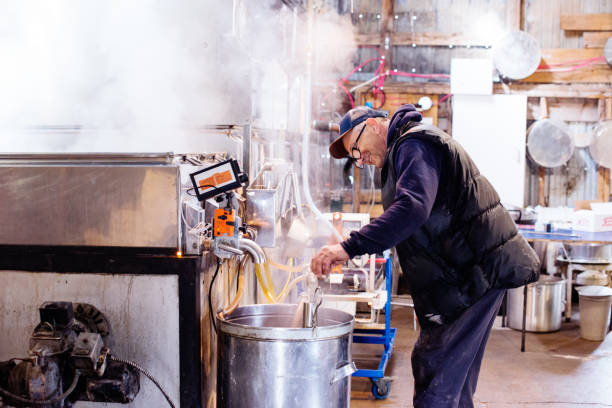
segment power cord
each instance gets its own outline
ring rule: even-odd
[[[148,371],[137,364],[131,361],[118,358],[110,354],[110,359],[114,361],[128,365],[138,370],[152,381],[160,391],[163,395],[171,408],[175,408],[175,405],[159,383]]]
[[[215,332],[217,331],[213,313],[212,310],[212,291],[213,285],[217,276],[222,262],[220,258],[217,261],[217,266],[210,283],[208,294],[209,312],[209,314],[213,328]]]

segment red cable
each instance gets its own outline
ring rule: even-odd
[[[374,49],[378,52],[380,57],[382,58],[383,55],[378,46],[368,45],[358,45],[358,48],[369,48]]]
[[[437,104],[439,105],[440,104],[447,99],[453,94],[450,93],[448,94],[447,94],[441,98],[439,100]]]
[[[542,64],[538,66],[538,69],[543,69],[550,68],[556,66],[562,66],[576,64],[580,64],[588,62],[591,62],[604,61],[604,56],[598,56],[600,57],[589,58],[591,59],[574,60],[551,64]]]
[[[379,65],[380,68],[380,65],[384,64],[384,60],[379,58],[375,58],[375,57],[367,60],[358,66],[353,69],[349,74],[342,78],[340,79],[343,81],[347,81],[350,76],[364,66],[369,63],[375,60],[381,61],[381,63]]]
[[[560,68],[554,69],[556,68],[548,69],[538,69],[537,72],[569,72],[582,68],[586,66],[591,65],[599,61],[599,60],[603,60],[604,56],[594,59],[590,60],[581,64],[577,65],[567,68]]]
[[[425,78],[431,79],[438,78],[450,78],[450,75],[444,74],[423,74],[409,73],[401,71],[392,71],[387,73],[387,75],[392,75],[408,77]]]
[[[351,108],[353,108],[355,107],[354,100],[351,95],[347,88],[340,82],[339,81],[338,85],[340,88],[344,90],[344,91],[347,95],[351,103]]]

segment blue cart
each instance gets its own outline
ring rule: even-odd
[[[353,333],[353,343],[378,344],[382,345],[384,349],[377,369],[358,369],[352,376],[369,378],[372,382],[372,393],[376,399],[384,399],[388,396],[390,389],[390,380],[384,376],[385,370],[392,352],[397,329],[391,327],[391,284],[392,280],[391,275],[391,259],[388,250],[385,254],[385,258],[381,261],[385,263],[385,273],[387,297],[385,307],[385,329],[355,329]]]

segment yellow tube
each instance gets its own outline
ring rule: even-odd
[[[218,316],[221,318],[228,316],[234,311],[239,304],[243,296],[244,292],[244,276],[246,272],[244,269],[247,263],[248,257],[244,257],[242,261],[238,262],[234,260],[234,264],[237,266],[234,270],[234,272],[229,281],[228,287],[228,291],[231,291],[230,287],[239,270],[242,269],[243,273],[238,276],[238,286],[237,291],[234,298],[227,307],[224,308],[223,311],[218,313]],[[229,270],[228,275],[230,274],[231,270]],[[230,296],[228,292],[228,297]]]
[[[264,266],[264,268],[267,281],[269,285],[268,289],[273,298],[276,299],[276,293],[270,271],[269,263],[265,261]]]
[[[277,304],[279,302],[281,298],[283,298],[289,284],[292,278],[293,273],[294,272],[290,271],[285,284],[282,289],[276,300],[277,300]],[[292,260],[290,257],[289,262],[289,267],[293,266],[292,265]]]
[[[289,284],[285,293],[280,297],[279,296],[278,303],[283,302],[286,297],[297,284],[298,283],[306,278],[309,274],[305,273],[304,274],[296,278],[291,282]]]
[[[220,318],[224,318],[228,316],[236,309],[242,298],[244,291],[244,272],[238,278],[238,287],[236,295],[234,299],[228,307],[224,308],[222,312],[218,313]]]
[[[276,299],[272,297],[268,290],[267,286],[265,284],[261,275],[260,268],[260,264],[255,264],[255,270],[258,281],[261,287],[263,292],[267,299],[269,303],[276,303],[275,301]]]
[[[292,272],[296,273],[299,272],[309,265],[307,263],[298,266],[286,265],[281,264],[274,261],[269,257],[267,253],[266,254],[266,259],[269,264],[275,268],[288,272]]]

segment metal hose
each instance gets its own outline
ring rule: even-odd
[[[265,254],[262,249],[258,244],[251,240],[243,238],[239,242],[239,249],[249,253],[253,259],[254,264],[263,264],[266,262],[266,258]]]
[[[131,361],[117,358],[110,354],[110,359],[114,361],[128,365],[138,370],[152,381],[157,387],[163,395],[167,401],[170,407],[175,408],[175,406],[167,394],[156,379],[151,375],[148,371],[137,364]]]
[[[0,394],[10,399],[23,403],[31,405],[44,405],[51,404],[62,401],[68,397],[72,393],[76,387],[80,376],[80,372],[76,371],[74,378],[69,388],[65,392],[58,396],[47,400],[34,400],[28,399],[12,393],[0,387]]]

